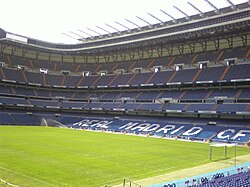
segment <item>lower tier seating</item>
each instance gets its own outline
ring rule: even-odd
[[[227,127],[218,125],[214,126],[201,123],[194,124],[189,122],[171,121],[171,119],[167,119],[164,121],[142,121],[127,119],[111,119],[89,118],[84,118],[77,122],[64,124],[67,126],[72,128],[81,129],[88,129],[104,131],[109,131],[125,133],[129,133],[141,135],[146,135],[163,137],[183,139],[192,140],[202,141],[219,142],[235,142],[243,144],[248,142],[250,137],[250,127]]]
[[[166,117],[162,118],[156,117],[140,117],[140,121],[137,116],[122,116],[115,117],[111,115],[99,115],[74,113],[37,112],[33,111],[25,112],[14,110],[6,110],[0,112],[0,124],[15,125],[41,125],[45,119],[45,121],[50,120],[57,121],[68,128],[81,129],[88,129],[100,131],[109,131],[119,133],[128,133],[147,136],[155,136],[159,137],[189,140],[216,142],[236,143],[244,145],[250,142],[250,127],[245,120],[217,120],[216,124],[210,125],[210,119]],[[48,121],[47,125],[50,125]]]
[[[210,181],[207,180],[202,182],[202,183],[198,185],[192,185],[187,187],[216,187],[220,186],[235,187],[246,187],[250,186],[250,170],[249,170],[245,172],[240,172],[240,173],[228,176],[225,176],[214,179]]]
[[[126,110],[133,111],[148,111],[169,112],[173,112],[184,113],[188,112],[199,113],[230,113],[239,114],[241,113],[250,115],[250,103],[224,103],[220,104],[214,103],[166,103],[142,102],[138,102],[132,101],[123,102],[122,100],[118,101],[107,101],[109,102],[101,101],[82,100],[74,101],[68,100],[41,98],[18,98],[14,97],[0,96],[0,106],[25,106],[30,108],[34,107],[43,108],[50,108],[73,109],[100,110],[107,111],[128,111]]]

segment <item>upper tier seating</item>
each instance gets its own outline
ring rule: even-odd
[[[108,75],[106,76],[101,76],[97,78],[95,83],[94,84],[95,86],[100,87],[108,86],[112,81],[115,77],[115,75]]]
[[[230,67],[227,73],[224,78],[226,80],[243,79],[249,79],[250,77],[250,64],[246,64],[244,65],[238,65],[230,66]]]
[[[93,86],[93,85],[97,80],[99,77],[97,76],[85,76],[82,80],[82,82],[81,80],[78,86]]]
[[[149,84],[162,85],[168,82],[169,79],[173,76],[174,72],[175,71],[167,71],[163,72],[160,72],[154,73],[153,77],[147,82]]]
[[[218,66],[220,67],[206,68],[202,69],[201,72],[197,78],[196,81],[212,81],[216,82],[216,81],[220,80],[221,77],[223,73],[226,68],[225,66]]]
[[[198,71],[198,69],[188,69],[186,70],[181,70],[177,71],[175,75],[172,80],[169,80],[169,82],[183,82],[181,83],[188,82],[193,82],[193,79],[196,74]]]
[[[133,75],[134,74],[122,74],[124,75],[120,75],[116,76],[114,80],[111,81],[113,82],[110,82],[109,86],[113,87],[121,85],[127,85],[127,84]]]
[[[42,85],[57,86],[62,86],[75,87],[79,86],[98,87],[108,86],[115,87],[122,85],[138,86],[139,85],[149,85],[153,84],[157,85],[161,85],[173,83],[193,83],[201,81],[212,81],[216,82],[218,81],[225,80],[229,81],[237,79],[241,80],[244,79],[250,79],[250,64],[239,64],[226,67],[227,66],[212,67],[201,69],[185,69],[177,71],[166,71],[154,73],[150,72],[143,73],[115,75],[110,75],[110,74],[102,76],[98,75],[92,76],[71,76],[51,74],[47,74],[31,72],[20,70],[4,68],[0,68],[0,78],[25,83],[34,83]]]
[[[30,83],[34,83],[38,84],[45,85],[45,75],[40,73],[29,72],[25,72],[26,77],[28,82]],[[15,72],[11,72],[14,73],[15,75]],[[18,83],[18,80],[17,81]]]
[[[204,61],[216,62],[231,58],[245,58],[247,55],[249,47],[243,48],[239,47],[237,48],[229,49],[225,49],[217,51],[209,51],[205,53],[200,52],[193,54],[186,54],[178,56],[167,57],[163,57],[158,59],[142,60],[138,60],[129,62],[107,63],[99,63],[95,64],[87,63],[73,63],[51,62],[42,60],[38,60],[26,59],[25,58],[8,55],[5,56],[3,55],[0,56],[0,61],[4,62],[11,66],[15,66],[20,65],[25,66],[31,69],[37,69],[44,68],[50,71],[58,71],[65,70],[73,72],[81,72],[83,71],[88,72],[92,72],[105,71],[110,72],[114,71],[118,69],[124,69],[125,71],[132,70],[135,68],[143,68],[145,69],[152,68],[155,66],[169,67],[175,64],[194,64],[199,62]]]
[[[141,85],[142,84],[146,84],[149,79],[152,75],[154,73],[137,73],[139,74],[135,74],[132,80],[126,83],[133,86]]]
[[[84,86],[100,86],[98,87],[106,86],[131,85],[138,86],[136,85],[150,84],[161,85],[161,84],[181,82],[182,83],[191,83],[206,81],[222,81],[224,80],[229,81],[237,79],[249,79],[250,64],[244,64],[239,62],[239,64],[229,66],[225,66],[225,63],[219,63],[206,67],[202,69],[198,69],[198,64],[194,65],[196,63],[203,57],[203,61],[209,60],[208,56],[211,55],[217,58],[219,57],[223,59],[216,59],[216,61],[233,57],[244,58],[247,56],[249,49],[236,48],[232,50],[223,50],[216,52],[212,51],[205,54],[199,53],[193,55],[187,54],[181,56],[165,57],[161,59],[142,60],[127,62],[96,64],[81,64],[49,62],[38,60],[36,61],[13,56],[7,56],[1,55],[0,57],[10,68],[4,68],[0,67],[0,78],[2,79],[13,80],[19,82],[26,82],[44,85],[71,86],[69,87]],[[160,64],[164,67],[167,67],[167,71],[165,70],[156,73],[150,72],[135,74],[131,72],[129,74],[119,75],[112,75],[108,74],[104,76],[96,75],[82,77],[82,72],[91,72],[93,73],[101,71],[105,71],[109,72],[118,69],[132,70],[141,67],[146,70]],[[26,71],[26,70],[17,70],[17,64],[25,65],[34,70],[39,71],[39,68],[49,69],[48,74],[44,74]],[[60,75],[60,71],[66,69],[74,70],[78,76]],[[190,67],[186,67],[178,71],[172,70],[174,64],[186,64],[187,61]],[[57,71],[57,74],[54,74],[53,71]]]
[[[64,85],[68,87],[74,87],[78,86],[78,84],[82,77],[78,76],[64,76],[64,82],[60,82],[63,84],[60,86]]]

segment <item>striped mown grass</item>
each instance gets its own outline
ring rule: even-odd
[[[209,146],[208,144],[142,137],[119,134],[113,134],[98,132],[80,131],[78,130],[42,127],[0,126],[0,178],[17,185],[30,187],[35,186],[78,186],[95,187],[107,184],[111,185],[120,184],[123,178],[129,178],[135,180],[146,178],[204,164],[209,163],[208,156]],[[249,154],[250,150],[246,148],[237,147],[237,155]],[[223,150],[215,150],[213,158],[218,160],[223,158]],[[234,151],[229,149],[228,153],[228,157],[234,157]]]

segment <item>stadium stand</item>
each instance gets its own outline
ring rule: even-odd
[[[249,3],[243,3],[236,6],[235,11],[229,7],[220,9],[221,15],[213,11],[204,13],[205,17],[196,14],[189,20],[182,18],[175,23],[171,21],[164,25],[158,25],[133,32],[107,36],[101,39],[97,37],[87,38],[85,42],[73,45],[49,43],[26,37],[26,42],[22,42],[6,37],[9,33],[0,29],[0,109],[0,124],[40,125],[43,118],[49,118],[73,128],[80,128],[84,126],[74,124],[82,120],[89,120],[88,116],[97,117],[110,116],[106,130],[165,137],[204,141],[229,141],[236,142],[242,145],[249,145],[250,98],[250,76],[249,19]],[[120,129],[126,123],[125,118],[135,125],[135,127]],[[147,126],[152,123],[157,124],[164,130],[158,131],[156,127]],[[100,131],[98,124],[87,128]],[[139,119],[145,120],[145,124],[140,124]],[[124,120],[116,119],[113,125],[114,116]],[[229,133],[228,138],[224,139],[225,133]],[[189,132],[190,129],[194,129],[194,133]],[[167,125],[169,129],[163,129]],[[238,134],[240,138],[234,137]],[[214,126],[208,123],[213,122]]]

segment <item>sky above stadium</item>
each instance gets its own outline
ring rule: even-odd
[[[129,28],[136,28],[136,26],[125,20],[127,19],[140,26],[144,26],[148,24],[138,18],[138,17],[142,18],[151,24],[159,23],[159,21],[148,14],[149,13],[163,21],[171,20],[171,18],[159,10],[165,11],[177,19],[185,16],[173,7],[174,5],[183,11],[188,15],[193,15],[199,13],[199,12],[186,3],[190,2],[204,12],[214,9],[210,5],[203,0],[0,0],[1,5],[0,28],[13,33],[55,43],[77,43],[77,40],[70,38],[88,37],[88,35],[80,31],[83,31],[91,35],[97,35],[96,33],[90,30],[91,29],[102,34],[107,34],[106,30],[109,32],[115,32],[115,30],[105,24],[110,25],[121,31],[126,29],[115,22],[119,22]],[[218,8],[229,6],[228,2],[225,0],[209,0]],[[231,0],[234,4],[238,4],[248,1],[246,0]],[[96,25],[104,29],[104,30],[96,27]],[[70,35],[71,37],[65,36]]]

